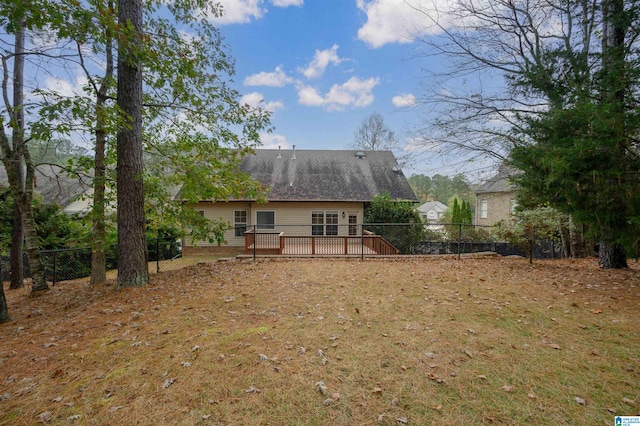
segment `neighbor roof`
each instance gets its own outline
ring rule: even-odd
[[[90,176],[87,182],[80,179],[71,177],[64,173],[59,166],[49,165],[40,165],[36,168],[35,175],[34,190],[42,195],[45,201],[57,203],[64,207],[84,193],[84,192],[90,185]],[[6,170],[0,166],[0,186],[9,186]]]
[[[417,201],[416,197],[409,185],[392,152],[388,151],[320,150],[274,150],[264,149],[244,158],[239,168],[270,188],[268,201],[344,201],[367,202],[377,195],[387,193],[395,200]]]
[[[517,175],[518,171],[506,166],[501,166],[498,171],[498,173],[476,188],[474,192],[479,193],[514,192],[516,189],[515,185],[511,182],[511,178]]]

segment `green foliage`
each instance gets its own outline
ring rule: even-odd
[[[514,216],[513,221],[509,223],[502,221],[495,225],[494,232],[498,238],[511,243],[521,245],[525,250],[531,262],[535,244],[541,241],[551,239],[556,240],[560,240],[560,230],[561,224],[567,222],[568,217],[552,207],[537,207],[539,208],[524,210],[518,210]]]
[[[469,184],[463,174],[459,174],[453,177],[445,176],[437,174],[430,178],[430,177],[420,174],[416,175],[412,175],[407,179],[414,192],[420,200],[424,201],[435,200],[446,204],[452,196],[457,196],[462,200],[471,201],[472,195]]]
[[[45,202],[41,196],[35,195],[32,204],[38,239],[39,250],[50,250],[82,246],[87,243],[87,233],[81,222],[74,220],[62,212],[58,204]],[[9,189],[1,189],[0,194],[0,253],[8,253],[11,248],[11,230],[13,226],[13,198]]]
[[[364,222],[367,230],[382,236],[404,254],[410,254],[412,248],[417,246],[424,239],[424,226],[418,212],[412,203],[404,201],[396,201],[392,200],[389,194],[382,194],[374,197],[371,202],[366,206],[364,214]]]

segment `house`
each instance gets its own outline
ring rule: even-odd
[[[476,196],[475,224],[483,226],[492,226],[498,222],[503,220],[509,222],[515,212],[516,202],[516,188],[510,179],[516,173],[513,169],[506,166],[500,166],[498,173],[476,188],[474,192]]]
[[[430,201],[422,204],[417,209],[422,219],[426,223],[435,223],[440,222],[443,218],[448,206],[438,201]]]
[[[239,169],[269,187],[267,203],[259,204],[255,200],[235,199],[224,202],[201,201],[192,206],[208,219],[228,222],[231,229],[226,231],[224,248],[243,252],[251,243],[253,235],[246,236],[246,232],[253,233],[254,226],[258,234],[273,234],[289,236],[340,237],[360,235],[365,206],[376,195],[387,193],[395,200],[418,202],[397,162],[391,151],[316,150],[294,150],[261,149],[243,159]],[[217,251],[218,247],[207,242],[199,242],[193,246],[184,245],[184,252]]]
[[[37,166],[34,175],[34,192],[39,193],[47,203],[56,203],[63,207],[68,205],[75,199],[84,193],[91,184],[91,177],[84,179],[71,177],[62,171],[60,166],[44,164]],[[0,164],[0,187],[8,187],[9,183],[5,168]]]

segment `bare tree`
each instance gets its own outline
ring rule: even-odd
[[[353,149],[370,150],[391,150],[399,145],[396,139],[394,131],[387,127],[381,114],[374,112],[363,120],[354,134],[354,142],[350,145]]]
[[[143,181],[142,99],[142,65],[140,55],[142,39],[142,0],[118,0],[118,21],[126,36],[120,37],[118,48],[117,102],[121,112],[121,121],[117,137],[117,207],[118,239],[118,270],[117,287],[145,286],[149,279],[145,233],[145,223]]]
[[[565,142],[577,141],[580,134],[591,142],[576,148],[577,155],[605,158],[604,154],[621,153],[630,146],[629,133],[621,124],[615,148],[608,147],[609,136],[597,137],[582,130],[587,128],[616,130],[603,120],[612,114],[593,114],[603,126],[575,119],[599,108],[612,112],[622,111],[616,123],[630,123],[637,93],[638,23],[638,0],[589,0],[500,0],[489,2],[474,0],[456,0],[448,4],[447,25],[441,25],[436,18],[438,11],[417,8],[436,30],[422,38],[428,54],[447,59],[452,67],[434,87],[429,102],[431,118],[424,130],[425,140],[437,141],[446,151],[514,160],[514,152],[520,152],[518,167],[523,168],[524,155],[533,154],[527,161],[531,164],[548,154],[554,166],[544,171],[540,163],[530,167],[519,178],[520,183],[528,182],[530,198],[535,193],[539,202],[550,202],[567,213],[577,215],[600,231],[601,237],[608,239],[607,248],[615,245],[611,239],[629,232],[622,231],[628,220],[617,217],[610,208],[632,212],[633,189],[611,184],[611,193],[593,199],[607,199],[608,205],[586,205],[588,197],[579,198],[579,192],[590,188],[587,176],[610,175],[612,170],[629,177],[632,169],[623,170],[619,160],[589,171],[576,168],[592,167],[585,161],[571,163],[573,155],[568,145],[561,160],[557,144],[550,143],[553,132],[544,134],[543,124],[564,131],[569,125],[575,125],[576,137],[567,137]],[[551,182],[544,180],[556,173],[554,182],[564,182],[554,191],[548,191]],[[608,227],[602,227],[602,216],[616,217]],[[539,147],[537,151],[524,152],[530,147]],[[523,180],[536,174],[536,180]],[[540,145],[540,140],[546,140],[548,145]],[[587,179],[580,185],[576,179]],[[627,151],[635,156],[633,148]]]

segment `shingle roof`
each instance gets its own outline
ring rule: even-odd
[[[516,190],[515,185],[511,181],[511,177],[515,176],[518,172],[510,167],[503,166],[499,169],[498,173],[479,186],[475,190],[476,193],[485,193],[508,192],[512,192]]]
[[[41,165],[36,168],[35,175],[34,191],[40,193],[47,202],[54,202],[64,207],[72,201],[84,193],[91,183],[91,177],[87,178],[87,183],[71,177],[62,172],[59,167],[48,165]],[[0,186],[8,186],[8,179],[4,167],[0,166]]]
[[[261,149],[243,159],[240,169],[270,187],[268,201],[348,201],[367,202],[377,195],[387,192],[393,199],[400,200],[418,201],[415,196],[391,151],[316,150],[275,150]],[[356,156],[361,152],[364,156]]]

